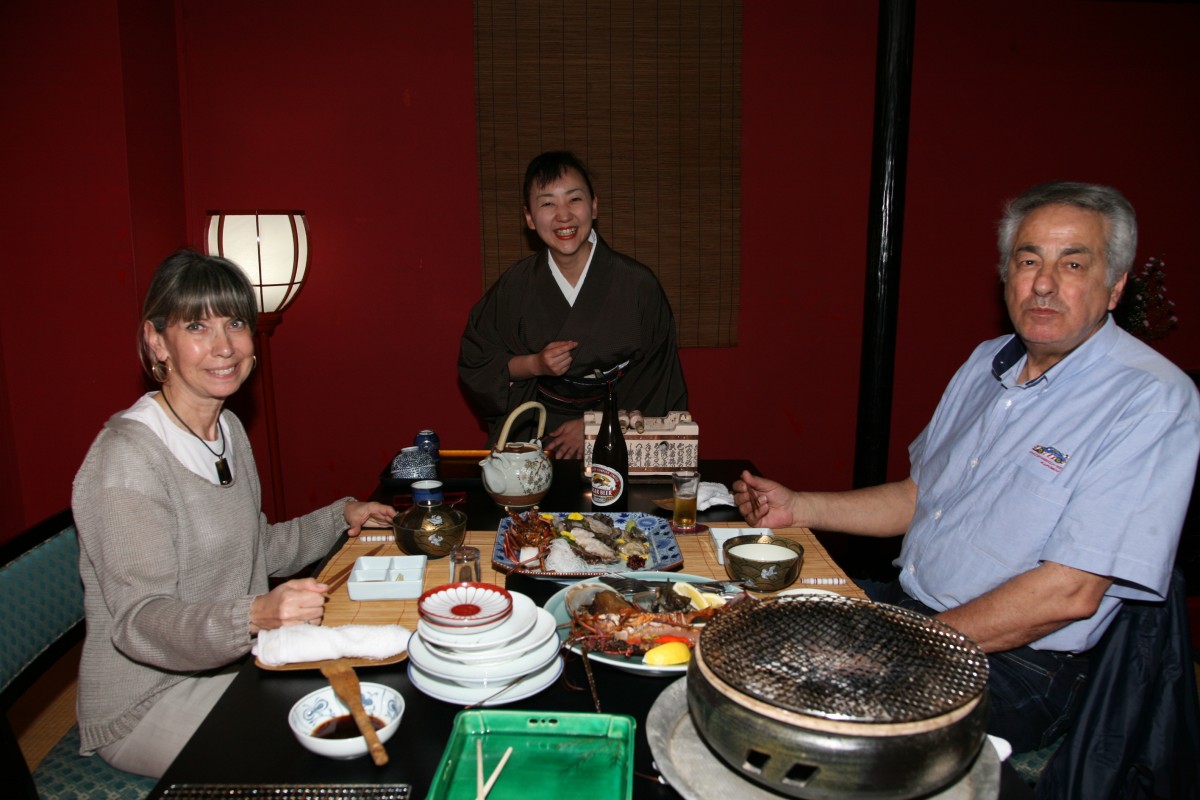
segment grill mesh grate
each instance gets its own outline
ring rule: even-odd
[[[964,705],[983,691],[989,671],[985,654],[971,641],[940,621],[894,606],[847,598],[784,596],[760,602],[744,602],[726,610],[706,626],[699,640],[703,662],[724,682],[747,695],[787,710],[834,720],[879,723],[911,722],[929,719]]]

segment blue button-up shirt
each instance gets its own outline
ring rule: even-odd
[[[1098,332],[1039,378],[1024,384],[1015,383],[1025,362],[1024,344],[1015,335],[983,343],[954,376],[928,426],[910,446],[911,475],[918,487],[916,510],[898,560],[901,584],[910,595],[939,611],[957,607],[1047,560],[1115,579],[1092,618],[1076,621],[1032,643],[1034,648],[1078,652],[1094,646],[1124,598],[1156,600],[1165,596],[1200,452],[1200,399],[1191,380],[1161,355],[1120,329],[1111,318]]]

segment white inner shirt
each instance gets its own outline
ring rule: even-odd
[[[587,239],[591,246],[591,251],[583,269],[576,284],[573,287],[557,266],[551,254],[548,253],[548,260],[551,271],[566,300],[572,307],[579,292],[585,281],[591,262],[596,250],[597,235],[593,227]]]
[[[138,399],[136,403],[122,414],[123,418],[135,420],[148,426],[164,443],[172,454],[192,472],[216,485],[220,485],[215,464],[217,457],[213,454],[224,452],[231,477],[233,476],[233,464],[228,452],[229,430],[223,418],[218,421],[224,436],[224,451],[221,438],[207,443],[211,450],[207,449],[200,439],[181,428],[169,414],[155,399],[157,392],[150,392]]]

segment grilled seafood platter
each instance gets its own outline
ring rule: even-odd
[[[631,598],[604,583],[585,581],[567,587],[562,594],[562,607],[570,623],[565,643],[580,652],[623,657],[645,657],[645,663],[660,666],[686,663],[704,624],[729,605],[741,602],[746,596],[741,593],[726,595],[700,592],[687,582],[663,580],[651,591],[639,592]],[[653,658],[654,651],[661,651],[665,660]]]
[[[540,512],[536,506],[525,512],[509,511],[509,523],[504,532],[503,551],[506,558],[527,569],[567,573],[598,568],[639,570],[644,567],[650,554],[650,544],[645,533],[631,517],[623,526],[618,526],[612,517],[603,513],[558,515]]]

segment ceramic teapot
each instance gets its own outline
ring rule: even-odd
[[[488,457],[479,462],[482,469],[484,486],[497,505],[513,508],[526,508],[540,502],[548,492],[551,483],[553,471],[549,457],[543,450],[541,442],[547,418],[545,407],[537,401],[528,401],[515,408],[507,418],[497,441]],[[507,438],[513,422],[524,412],[536,408],[540,415],[536,439],[529,442],[508,442]]]

